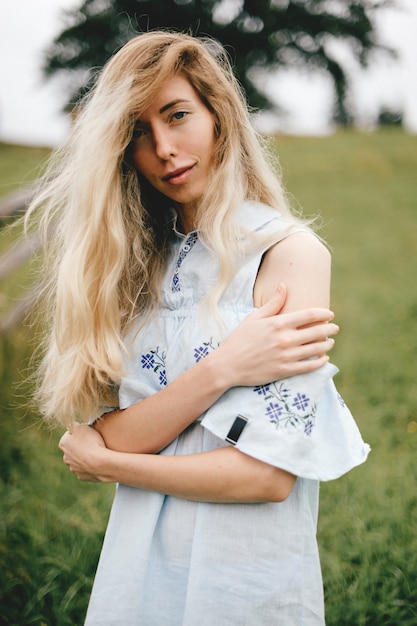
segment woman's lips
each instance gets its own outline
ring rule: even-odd
[[[194,167],[193,165],[182,168],[179,168],[170,173],[163,177],[163,181],[169,183],[173,185],[179,185],[185,183],[189,178]]]

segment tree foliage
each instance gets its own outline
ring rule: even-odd
[[[335,119],[342,124],[349,124],[353,119],[348,102],[349,73],[337,53],[337,44],[341,42],[360,66],[366,66],[373,51],[387,49],[378,43],[375,25],[375,13],[383,7],[392,6],[395,0],[84,0],[79,7],[66,12],[66,26],[47,51],[44,69],[47,76],[63,72],[69,82],[70,97],[68,107],[74,105],[93,83],[96,72],[124,43],[137,34],[158,28],[168,28],[215,37],[226,47],[230,54],[240,81],[245,89],[249,103],[254,108],[267,109],[274,106],[259,86],[258,77],[281,68],[305,68],[309,71],[319,71],[331,77],[335,93]]]

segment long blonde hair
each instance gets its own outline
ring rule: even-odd
[[[77,419],[85,421],[100,414],[105,404],[115,404],[115,390],[120,379],[123,338],[132,319],[157,307],[159,286],[165,268],[168,246],[167,199],[146,184],[131,165],[130,150],[135,122],[151,103],[156,93],[170,76],[179,72],[187,78],[214,117],[216,138],[211,179],[201,200],[196,218],[199,233],[220,261],[219,281],[211,296],[211,307],[215,305],[233,274],[241,240],[235,214],[236,207],[244,200],[256,200],[275,207],[291,225],[297,221],[290,210],[276,170],[252,126],[246,102],[226,55],[220,45],[209,39],[198,39],[186,34],[158,31],[140,35],[131,40],[111,58],[77,112],[71,135],[65,145],[53,154],[49,168],[27,213],[27,224],[37,223],[47,239],[48,280],[45,288],[47,319],[42,361],[38,371],[36,399],[46,419],[67,424]]]

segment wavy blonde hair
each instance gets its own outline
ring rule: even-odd
[[[52,156],[49,168],[27,213],[27,225],[35,221],[47,240],[48,281],[45,288],[47,319],[42,360],[38,372],[36,400],[46,419],[67,425],[76,419],[85,421],[100,414],[104,405],[117,403],[115,392],[120,379],[123,338],[132,320],[157,307],[159,287],[166,264],[169,229],[167,214],[168,200],[144,182],[132,166],[130,150],[135,122],[150,105],[157,92],[170,76],[179,72],[187,78],[214,117],[216,137],[211,178],[199,206],[196,222],[201,236],[220,261],[219,282],[210,296],[210,306],[214,307],[232,276],[239,257],[242,239],[236,219],[236,207],[244,200],[256,200],[275,207],[290,224],[298,222],[290,210],[276,169],[253,128],[245,99],[224,51],[216,41],[173,32],[157,31],[140,35],[131,40],[112,57],[78,110],[68,142]]]

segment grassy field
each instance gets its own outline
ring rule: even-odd
[[[417,166],[417,138],[392,128],[371,135],[347,132],[320,138],[277,138],[275,142],[287,186],[307,215],[321,215],[322,233],[333,250],[333,281],[332,306],[341,329],[331,358],[341,369],[335,381],[373,450],[367,463],[336,481],[322,484],[319,538],[325,588],[327,626],[414,626],[417,622],[417,331],[417,292],[414,275],[417,262],[417,211],[415,173]],[[49,433],[40,427],[36,417],[19,407],[27,393],[26,386],[13,387],[21,379],[31,350],[29,330],[20,327],[2,340],[0,358],[0,491],[0,624],[11,626],[75,626],[82,622],[113,492],[113,486],[80,484],[65,468],[56,445],[60,433]],[[0,145],[0,193],[5,193],[29,178],[45,155],[35,151]]]

